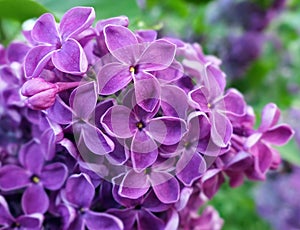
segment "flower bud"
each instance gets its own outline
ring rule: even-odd
[[[25,82],[21,90],[22,95],[29,97],[48,90],[57,90],[57,88],[56,84],[55,84],[48,82],[41,78],[34,78]]]
[[[56,95],[58,92],[59,91],[55,88],[52,88],[45,90],[38,93],[28,98],[26,102],[28,107],[34,110],[42,110],[46,109],[50,107],[54,104],[56,99]]]

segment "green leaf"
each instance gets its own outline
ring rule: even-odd
[[[89,6],[94,8],[96,13],[96,18],[101,19],[118,16],[122,15],[126,15],[130,18],[133,18],[140,14],[141,12],[135,0],[128,0],[124,1],[116,0],[74,0],[40,0],[39,2],[49,9],[61,16],[68,10],[73,7],[80,6]]]
[[[31,0],[0,0],[0,19],[6,18],[8,19],[12,19],[17,21],[22,22],[28,19],[38,17],[42,14],[48,12],[46,8],[35,1]]]

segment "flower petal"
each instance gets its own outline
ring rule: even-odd
[[[147,127],[147,130],[155,140],[162,144],[168,145],[172,145],[178,143],[186,132],[187,130],[185,121],[179,118],[173,117],[158,117],[160,118],[155,118],[150,121]]]
[[[30,174],[24,169],[18,166],[14,165],[6,165],[0,168],[0,189],[4,191],[9,191],[25,187],[29,185],[30,183]]]
[[[204,159],[200,154],[196,152],[194,153],[187,151],[186,150],[178,162],[176,166],[176,174],[178,179],[186,186],[192,186],[193,182],[197,179],[201,177],[206,170],[206,163]]]
[[[67,167],[64,164],[57,162],[45,166],[42,171],[40,178],[43,184],[47,189],[52,190],[57,190],[60,188],[61,188],[65,181],[68,173]]]
[[[138,212],[138,216],[137,221],[138,229],[149,229],[149,225],[151,229],[159,230],[163,230],[165,229],[165,225],[162,219],[159,218],[150,212],[144,209],[143,209]]]
[[[129,138],[133,136],[137,128],[135,126],[130,109],[122,105],[117,105],[108,109],[106,113],[102,116],[101,121],[102,125],[109,135],[119,138]]]
[[[70,38],[62,44],[61,48],[53,52],[52,59],[53,65],[59,70],[63,72],[71,74],[78,75],[85,73],[87,71],[88,63],[87,58],[82,47],[81,46],[78,41],[75,40]]]
[[[99,94],[105,95],[109,95],[114,93],[124,88],[129,84],[132,79],[132,77],[129,71],[129,66],[118,63],[110,63],[104,66],[103,66],[97,75],[98,85],[98,90]]]
[[[24,212],[24,213],[28,214],[39,213],[44,213],[48,210],[49,204],[49,199],[43,187],[39,185],[32,185],[27,188],[23,194],[22,199],[22,205]]]
[[[104,35],[106,44],[108,49],[113,56],[117,58],[120,62],[125,63],[129,65],[133,65],[136,61],[140,51],[139,52],[140,47],[138,43],[137,39],[134,33],[129,30],[128,28],[118,25],[107,25],[104,29]]]
[[[88,211],[85,216],[86,226],[89,230],[123,230],[124,227],[122,221],[118,218],[112,215],[105,213],[97,213],[92,211]]]
[[[173,85],[167,85],[162,87],[161,92],[161,107],[165,116],[169,116],[178,117],[184,119],[186,118],[187,112],[189,106],[187,102],[189,100],[188,99],[184,91],[178,87]]]
[[[0,197],[0,214],[1,212],[0,219],[0,226],[4,225],[5,226],[9,226],[13,223],[14,219],[9,210],[8,204],[7,203],[5,199],[1,194]]]
[[[34,174],[39,175],[44,164],[44,158],[43,153],[42,153],[40,144],[38,144],[35,140],[31,140],[22,146],[20,150],[19,157],[20,163],[24,165],[24,167]]]
[[[91,26],[95,18],[95,12],[93,8],[91,7],[74,7],[66,12],[63,16],[60,22],[59,29],[61,35],[63,40],[65,40],[70,37],[73,37],[77,35],[85,30]]]
[[[89,207],[91,203],[95,193],[95,189],[91,181],[90,180],[89,176],[83,173],[79,174],[75,174],[69,177],[66,183],[65,189],[64,192],[66,200],[72,204],[78,207],[84,208],[88,208]]]
[[[169,67],[172,63],[174,59],[176,50],[176,46],[166,40],[161,39],[153,42],[145,49],[140,58],[138,61],[139,68],[143,70],[144,71],[156,71],[165,69]]]
[[[257,131],[264,132],[266,131],[273,126],[278,122],[280,115],[280,111],[277,106],[273,103],[268,103],[263,109],[261,117],[261,123]]]
[[[40,17],[38,19],[35,23],[35,24],[31,32],[32,39],[33,39],[37,42],[50,44],[55,45],[60,43],[60,40],[56,25],[56,23],[53,15],[49,13],[45,13]]]
[[[137,199],[144,195],[149,190],[150,186],[147,176],[144,172],[138,173],[133,170],[129,170],[125,175],[120,185],[118,193],[120,196],[131,199]]]
[[[212,112],[211,115],[211,119],[210,119],[212,124],[211,135],[211,137],[214,143],[218,146],[222,147],[226,147],[230,140],[232,133],[233,129],[231,123],[228,118],[224,115],[220,113],[216,112]]]
[[[197,108],[202,112],[208,112],[210,111],[209,106],[210,101],[209,100],[209,92],[208,88],[202,86],[198,88],[189,92],[188,97],[189,95],[189,99],[193,107]]]
[[[70,97],[70,102],[71,106],[75,112],[77,117],[86,120],[88,120],[93,112],[95,108],[97,102],[97,98],[96,87],[94,80],[85,84],[81,85],[74,90],[73,91]]]
[[[135,91],[136,101],[138,105],[148,112],[152,112],[156,107],[160,100],[160,94],[161,90],[159,82],[155,79],[153,75],[145,72],[141,72],[136,75],[135,74],[134,81]]]
[[[223,99],[224,101],[224,113],[225,111],[227,115],[228,114],[236,116],[241,116],[245,114],[246,112],[246,104],[241,93],[234,89],[229,89]]]
[[[124,225],[124,230],[129,230],[134,229],[134,225],[136,221],[137,217],[137,211],[132,208],[118,209],[115,208],[107,210],[108,213],[113,215],[117,217],[122,220],[122,221]]]
[[[154,192],[158,198],[161,202],[167,204],[174,203],[179,200],[180,190],[179,184],[178,182],[174,176],[166,172],[158,172],[152,171],[150,174],[151,185],[152,185]]]
[[[274,127],[271,129],[270,129],[264,133],[263,132],[262,138],[263,140],[268,142],[272,144],[280,146],[285,144],[289,141],[292,136],[294,132],[293,131],[289,125],[280,125],[275,127]]]
[[[45,46],[41,45],[33,48],[28,52],[25,58],[24,65],[25,76],[28,78],[31,77],[38,77],[48,62],[51,58],[52,55],[55,48],[54,46]]]
[[[41,228],[44,218],[44,216],[40,213],[32,213],[34,214],[27,215],[23,215],[17,218],[16,220],[17,224],[18,222],[22,228],[29,229],[37,229]]]
[[[137,131],[133,138],[131,146],[131,156],[133,167],[136,172],[140,172],[145,169],[151,165],[156,161],[158,154],[158,148],[156,144],[153,139],[148,136],[144,131]]]
[[[110,152],[114,150],[114,144],[110,138],[106,135],[99,129],[97,127],[93,126],[88,123],[84,123],[79,130],[82,133],[78,133],[76,134],[81,134],[85,143],[89,150],[98,155],[103,155]]]

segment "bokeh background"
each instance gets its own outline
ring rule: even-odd
[[[37,1],[29,0],[0,0],[0,40],[1,44],[7,44],[14,39],[22,39],[19,32],[23,26],[30,24],[26,19],[35,18],[47,11],[54,13],[58,20],[64,12],[74,6],[91,6],[95,8],[97,19],[101,19],[121,15],[127,15],[130,20],[130,29],[154,29],[159,31],[159,35],[177,37],[189,42],[196,42],[201,44],[205,53],[214,55],[222,60],[222,68],[228,76],[228,87],[234,87],[243,92],[248,103],[253,106],[259,119],[261,108],[268,102],[275,102],[282,111],[282,121],[291,124],[296,132],[292,141],[280,150],[282,154],[283,162],[279,170],[270,174],[267,181],[263,183],[246,182],[243,186],[232,189],[227,185],[223,185],[220,191],[210,202],[220,213],[225,222],[223,229],[228,230],[249,229],[263,230],[274,229],[300,229],[300,171],[297,165],[300,165],[300,0],[159,0],[41,0]]]

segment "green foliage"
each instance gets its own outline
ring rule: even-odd
[[[228,184],[224,184],[214,198],[208,203],[215,207],[219,212],[221,217],[225,220],[223,230],[239,230],[243,229],[252,230],[271,230],[271,227],[264,221],[259,217],[256,211],[255,203],[253,199],[253,191],[252,193],[254,187],[253,182],[247,182],[240,187],[232,189]]]
[[[12,19],[21,22],[31,18],[38,17],[42,14],[48,12],[48,10],[43,6],[35,1],[31,0],[0,0],[0,19],[6,18],[7,19]]]
[[[141,13],[137,5],[135,0],[125,0],[123,1],[117,0],[64,0],[37,0],[42,4],[49,9],[56,13],[60,16],[62,15],[69,9],[76,6],[90,6],[95,8],[97,19],[102,19],[116,16],[125,15],[130,18],[134,18]]]

